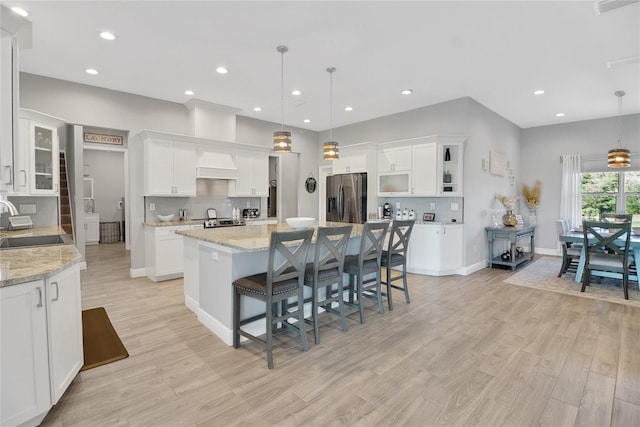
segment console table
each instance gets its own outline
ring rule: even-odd
[[[518,265],[533,259],[534,253],[535,226],[518,226],[514,227],[486,227],[488,246],[488,265],[490,269],[495,265],[503,265],[511,267],[511,270],[514,271]],[[509,260],[503,260],[500,255],[494,256],[493,249],[494,241],[499,239],[508,242],[509,246]],[[516,247],[517,240],[530,238],[530,248],[529,252],[524,252],[518,257]]]

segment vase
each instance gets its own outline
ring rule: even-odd
[[[505,227],[512,227],[516,225],[517,223],[517,219],[512,210],[507,210],[506,214],[502,217],[502,221]]]

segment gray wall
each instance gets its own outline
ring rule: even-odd
[[[531,186],[537,180],[541,180],[541,203],[538,211],[536,243],[540,250],[551,253],[557,251],[557,237],[555,221],[560,216],[560,187],[562,166],[560,162],[560,156],[568,154],[578,154],[596,159],[589,162],[591,169],[598,168],[603,171],[607,171],[606,162],[607,150],[617,147],[617,139],[621,137],[624,146],[632,151],[632,170],[640,170],[640,114],[616,117],[523,129],[522,134],[521,152],[522,166],[520,181]]]
[[[100,216],[100,222],[120,221],[122,218],[122,210],[118,206],[118,202],[125,196],[124,169],[124,152],[107,151],[99,150],[90,150],[84,149],[84,165],[88,165],[90,170],[90,175],[83,178],[93,178],[94,192],[95,210]]]

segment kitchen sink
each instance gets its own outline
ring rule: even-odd
[[[66,244],[73,244],[71,237],[67,235],[43,235],[40,236],[10,237],[0,240],[0,249],[10,249],[31,247],[46,246]]]

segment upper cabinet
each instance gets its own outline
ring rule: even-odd
[[[22,195],[57,195],[59,191],[59,177],[60,155],[58,133],[58,128],[66,122],[62,119],[31,110],[20,109],[19,143],[14,151],[14,177],[13,194]]]
[[[423,197],[446,196],[458,197],[463,195],[463,161],[464,137],[443,137],[433,136],[401,141],[405,146],[384,148],[378,150],[378,185],[377,194],[381,197]]]
[[[412,171],[412,146],[402,146],[404,147],[387,148],[378,151],[378,173],[405,171]]]
[[[359,173],[368,172],[368,164],[369,154],[368,150],[346,151],[344,149],[340,152],[339,159],[332,161],[332,174]]]
[[[269,193],[269,161],[268,152],[238,150],[236,154],[235,164],[238,170],[238,176],[237,180],[230,180],[228,186],[228,197],[268,197]]]
[[[144,192],[144,196],[160,196],[191,197],[196,196],[196,148],[195,143],[149,138],[144,140],[144,159],[145,163]]]

